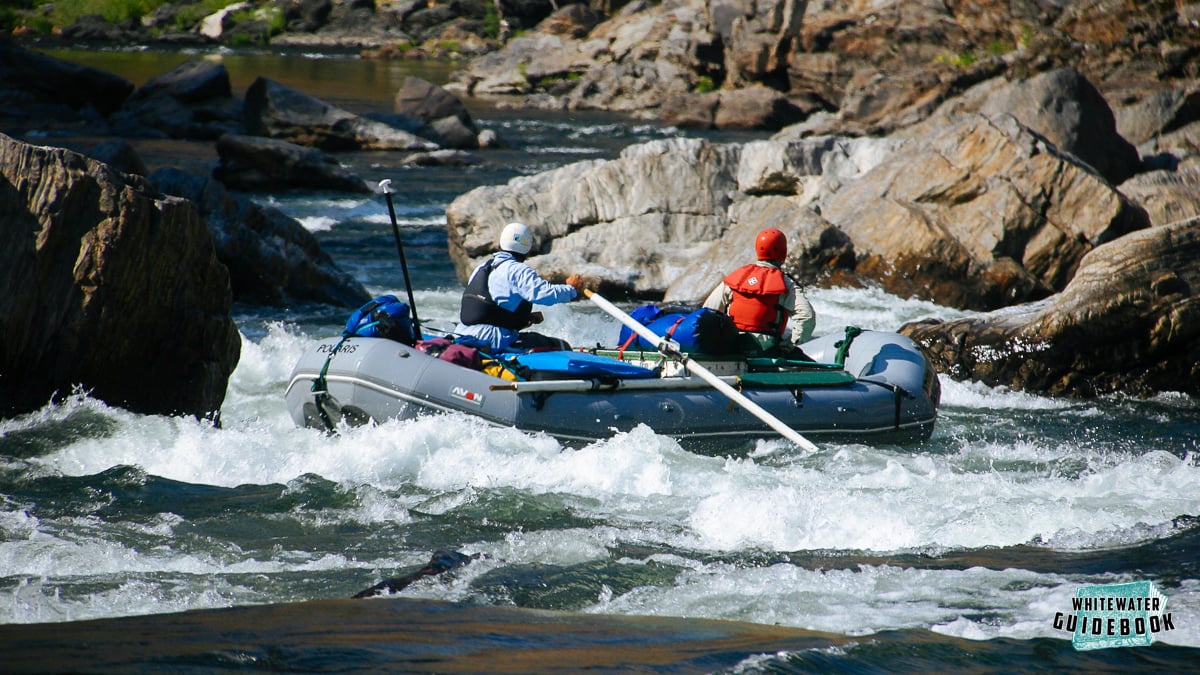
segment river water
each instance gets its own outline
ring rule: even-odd
[[[1200,656],[1200,401],[1179,394],[1076,402],[943,379],[942,416],[931,440],[919,447],[825,443],[818,454],[804,457],[782,441],[760,442],[750,455],[700,456],[643,428],[580,449],[453,415],[346,430],[334,437],[293,426],[282,396],[292,366],[310,340],[338,333],[349,309],[301,304],[283,308],[236,307],[244,346],[223,407],[221,429],[194,420],[132,414],[77,393],[0,425],[0,624],[38,624],[339,598],[422,566],[438,548],[478,556],[465,567],[417,582],[402,592],[408,598],[598,614],[722,619],[819,631],[849,639],[838,648],[757,656],[736,666],[744,672],[822,667],[878,671],[900,666],[896,654],[937,664],[947,636],[968,668],[1004,670],[1071,666],[1071,633],[1054,626],[1081,587],[1148,580],[1165,596],[1170,617],[1149,648],[1115,648],[1090,656],[1089,668],[1193,670]],[[586,159],[612,157],[625,145],[683,132],[605,115],[530,114],[475,107],[476,120],[509,142],[471,168],[401,168],[392,152],[339,156],[371,182],[391,177],[421,320],[433,328],[452,328],[461,289],[447,256],[444,208],[469,188]],[[404,291],[385,203],[379,197],[313,193],[255,195],[303,221],[340,265],[375,293]],[[225,61],[238,94],[260,73],[357,112],[385,111],[408,73],[445,82],[447,66],[271,54],[208,55]],[[960,311],[869,290],[811,289],[820,335],[848,324],[892,331],[910,319],[962,316]],[[543,329],[577,344],[612,343],[618,331],[610,317],[585,303],[546,308]],[[149,52],[55,52],[58,56],[112,70],[139,84],[193,55]],[[143,144],[152,166],[195,151]]]

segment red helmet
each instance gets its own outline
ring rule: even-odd
[[[784,260],[787,255],[787,239],[783,232],[773,227],[762,231],[758,234],[755,243],[755,248],[758,260]]]

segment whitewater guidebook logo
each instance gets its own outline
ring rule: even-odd
[[[1056,612],[1053,622],[1053,628],[1072,633],[1072,644],[1077,651],[1117,647],[1148,646],[1154,642],[1155,635],[1174,628],[1172,616],[1166,610],[1167,598],[1149,581],[1116,584],[1084,586],[1077,589],[1073,599],[1071,613]]]

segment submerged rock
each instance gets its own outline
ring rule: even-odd
[[[468,555],[455,551],[437,550],[432,555],[429,563],[422,567],[404,576],[387,579],[352,596],[355,599],[369,598],[381,595],[398,593],[411,584],[427,576],[434,576],[467,565],[479,555]]]

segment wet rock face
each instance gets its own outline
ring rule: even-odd
[[[1117,392],[1141,396],[1170,390],[1200,396],[1200,218],[1180,223],[1139,231],[1099,247],[1084,258],[1074,279],[1063,292],[1042,302],[948,322],[916,322],[901,329],[927,350],[939,370],[957,379],[973,379],[995,386],[1074,396],[1091,396]]]
[[[36,409],[80,386],[106,402],[144,414],[216,415],[224,398],[228,379],[239,359],[240,337],[230,314],[231,298],[228,271],[215,257],[212,236],[191,202],[161,195],[143,178],[118,172],[104,164],[67,150],[33,146],[0,135],[0,331],[5,337],[0,346],[0,414],[9,415]]]

